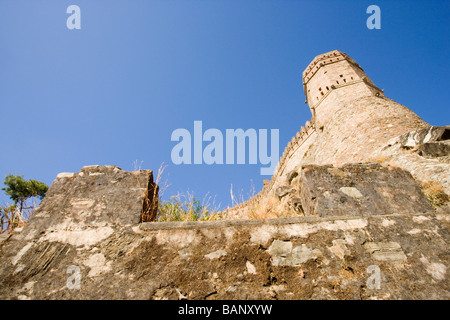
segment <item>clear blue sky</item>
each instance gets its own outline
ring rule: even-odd
[[[162,162],[168,164],[164,177],[170,184],[163,197],[189,190],[199,199],[209,192],[223,208],[230,204],[230,185],[246,197],[250,193],[252,180],[257,192],[261,189],[263,179],[269,178],[259,174],[261,165],[174,165],[171,161],[171,150],[176,143],[170,140],[172,130],[185,128],[192,132],[194,120],[202,120],[204,129],[280,129],[280,155],[289,140],[311,116],[302,88],[301,73],[316,55],[336,49],[346,52],[361,65],[372,80],[392,99],[407,106],[429,123],[435,125],[450,125],[448,77],[450,56],[449,37],[450,1],[367,1],[359,0],[329,1],[245,0],[225,1],[77,0],[0,0],[0,182],[9,173],[43,181],[50,185],[59,172],[78,172],[85,164],[116,165],[125,170],[133,170],[133,161],[143,162],[142,168],[156,171]],[[76,3],[81,9],[81,30],[68,30],[66,7]],[[381,30],[368,30],[366,8],[372,4],[381,7]],[[9,199],[1,192],[0,206]]]

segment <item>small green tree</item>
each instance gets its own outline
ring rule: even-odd
[[[13,200],[15,204],[19,206],[19,210],[22,211],[25,209],[30,209],[31,207],[26,206],[26,201],[31,198],[35,197],[41,200],[43,199],[49,187],[45,183],[35,180],[31,179],[27,181],[20,175],[12,175],[10,174],[5,177],[4,184],[7,186],[2,188],[9,197]]]
[[[45,183],[31,179],[27,181],[20,175],[12,175],[10,174],[5,177],[4,184],[7,186],[2,188],[5,192],[14,202],[14,204],[4,207],[0,207],[0,233],[11,232],[16,228],[26,225],[31,212],[36,206],[37,199],[43,199],[49,187]],[[35,198],[33,202],[29,203],[31,199]]]

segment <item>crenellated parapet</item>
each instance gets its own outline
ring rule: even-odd
[[[308,104],[312,114],[312,122],[319,128],[325,125],[333,115],[336,110],[350,101],[361,97],[374,96],[383,96],[383,92],[374,84],[359,65],[346,54],[337,50],[328,53],[317,56],[313,60],[303,73],[303,86],[306,98]],[[338,93],[334,92],[341,91]]]
[[[315,130],[314,124],[310,121],[306,121],[305,125],[301,127],[301,129],[297,132],[295,136],[292,137],[291,141],[289,141],[283,153],[277,166],[274,171],[271,181],[274,182],[283,174],[287,163],[291,157],[308,139]]]
[[[321,67],[330,64],[345,60],[353,64],[362,70],[362,68],[352,59],[346,54],[338,50],[335,50],[315,57],[305,70],[303,73],[303,84],[306,85],[309,81],[316,73]]]

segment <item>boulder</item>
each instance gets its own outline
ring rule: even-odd
[[[433,207],[409,172],[397,167],[384,167],[377,163],[368,163],[364,164],[350,164],[339,167],[310,165],[304,166],[301,175],[299,191],[303,210],[305,215],[326,216],[360,216],[394,214],[407,214],[411,212],[417,212],[428,213],[433,211]]]

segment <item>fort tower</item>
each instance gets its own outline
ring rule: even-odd
[[[317,133],[314,143],[306,154],[298,155],[290,159],[297,163],[332,164],[341,164],[351,162],[364,162],[370,160],[373,155],[373,151],[378,150],[387,144],[390,139],[428,125],[411,110],[400,104],[386,97],[382,90],[376,86],[359,65],[345,53],[335,50],[315,57],[303,73],[303,85],[307,102],[312,114],[311,123]]]
[[[312,121],[318,128],[326,124],[332,115],[341,107],[351,101],[362,97],[375,96],[384,96],[382,91],[374,84],[359,65],[346,54],[337,50],[317,56],[313,60],[303,73],[303,84],[306,100],[311,110],[313,116]]]

